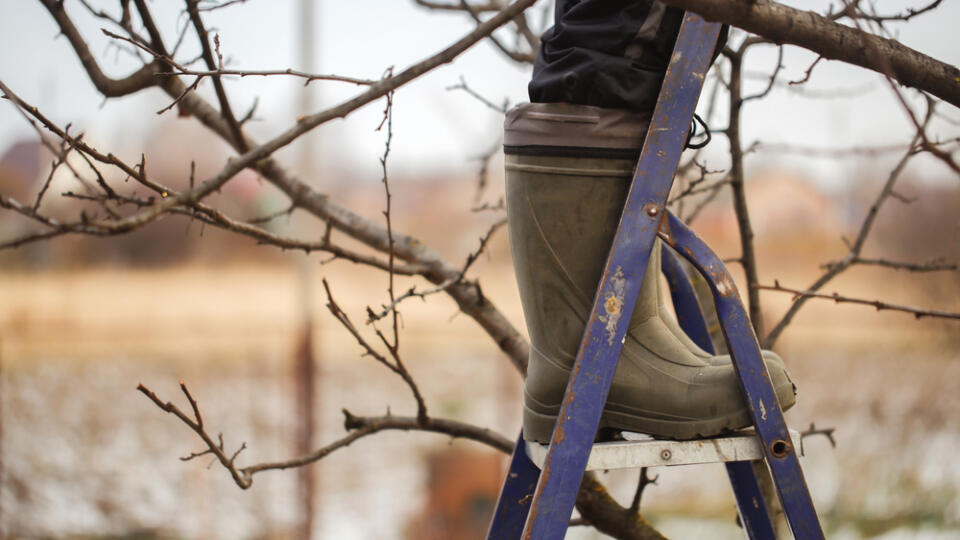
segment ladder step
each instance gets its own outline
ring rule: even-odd
[[[655,439],[647,435],[637,433],[623,432],[624,441],[594,443],[585,470],[607,470],[631,468],[760,460],[764,458],[760,442],[754,430],[750,429],[722,437],[682,441]],[[526,449],[530,460],[540,469],[543,464],[550,446],[537,443],[527,442]],[[790,436],[799,456],[804,455],[799,432],[790,428]]]

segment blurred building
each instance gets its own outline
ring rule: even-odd
[[[449,448],[429,455],[427,467],[427,499],[423,510],[412,519],[407,530],[406,538],[421,540],[463,540],[484,538],[495,506],[504,470],[504,460],[502,456],[492,451],[483,452]]]
[[[39,141],[25,140],[12,144],[0,157],[0,189],[5,196],[15,198],[20,201],[24,200],[24,196],[30,193],[40,176],[44,163],[44,159],[49,153]]]

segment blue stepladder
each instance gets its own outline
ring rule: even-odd
[[[666,202],[717,40],[721,24],[708,22],[693,13],[685,13],[684,18],[598,289],[549,446],[528,444],[519,436],[486,538],[552,540],[564,538],[583,476],[597,449],[607,443],[593,443],[643,277],[657,235],[664,241],[664,266],[681,327],[705,350],[714,351],[698,299],[675,253],[684,257],[709,283],[720,326],[756,430],[739,436],[752,442],[755,452],[713,460],[725,462],[745,532],[750,539],[776,539],[751,460],[762,459],[767,465],[793,536],[799,540],[824,538],[798,459],[798,450],[784,420],[755,335],[732,278],[717,255],[680,220],[666,210]],[[660,464],[637,458],[635,466]],[[609,320],[620,321],[612,329]]]

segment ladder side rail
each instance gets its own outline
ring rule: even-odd
[[[686,12],[637,166],[615,237],[576,358],[533,499],[522,538],[552,540],[564,537],[594,439],[633,310],[674,175],[687,139],[690,124],[710,63],[720,29],[720,23],[709,23],[694,14]]]
[[[665,242],[662,246],[662,270],[668,281],[672,300],[679,324],[686,334],[700,347],[711,354],[715,353],[703,312],[703,308],[694,287],[679,258]],[[759,482],[751,462],[726,462],[725,466],[736,500],[741,523],[750,540],[776,540],[776,535]]]
[[[769,511],[752,462],[748,461],[730,462],[725,464],[727,475],[734,493],[741,523],[750,540],[776,540],[776,530],[771,520]]]
[[[526,442],[520,433],[514,448],[507,473],[498,498],[497,506],[486,536],[488,540],[510,539],[519,538],[523,530],[527,517],[532,495],[540,474],[540,470],[530,459],[526,450]]]
[[[660,226],[660,237],[697,268],[706,278],[712,290],[723,333],[754,424],[762,443],[762,447],[789,524],[796,540],[820,539],[824,538],[821,526],[811,499],[775,393],[755,335],[732,278],[720,259],[700,238],[672,213],[667,212]]]

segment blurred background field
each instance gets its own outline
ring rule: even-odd
[[[243,538],[290,538],[298,521],[295,472],[260,474],[249,491],[239,490],[219,466],[202,459],[183,464],[177,458],[199,449],[195,434],[134,391],[139,381],[185,406],[175,383],[185,381],[199,400],[211,429],[223,432],[229,446],[249,445],[241,459],[250,462],[291,457],[295,438],[294,365],[304,301],[313,305],[319,405],[316,440],[322,444],[343,434],[341,407],[358,414],[413,414],[415,405],[398,379],[367,357],[326,311],[319,279],[327,279],[339,303],[360,321],[365,307],[386,302],[385,275],[344,261],[321,265],[322,254],[309,257],[313,283],[304,299],[295,258],[213,231],[187,232],[187,219],[169,219],[161,234],[148,229],[117,241],[68,239],[7,253],[0,288],[0,337],[2,341],[2,524],[6,537]],[[800,387],[800,404],[787,415],[793,427],[835,427],[836,450],[822,437],[807,439],[806,471],[817,503],[833,538],[948,538],[960,534],[960,477],[952,460],[960,440],[960,332],[954,324],[814,300],[799,315],[778,346]],[[477,445],[431,434],[381,433],[334,454],[312,468],[318,482],[317,529],[320,538],[428,538],[431,516],[454,514],[444,526],[481,534],[501,473],[501,460]],[[435,413],[487,425],[508,436],[519,428],[519,378],[488,338],[444,296],[403,304],[402,351]],[[751,180],[762,275],[801,287],[818,274],[818,263],[845,252],[838,233],[862,208],[858,192],[827,197],[800,179],[764,172]],[[653,471],[662,477],[644,496],[645,515],[674,538],[740,537],[722,467],[701,466]],[[494,216],[471,212],[472,177],[454,183],[395,178],[397,228],[412,232],[457,261],[472,250]],[[896,258],[943,248],[945,238],[928,232],[956,222],[958,193],[913,186],[910,192],[927,211],[884,215],[872,248]],[[957,273],[923,276],[866,268],[846,274],[828,290],[949,310],[959,309]],[[523,329],[505,234],[500,232],[474,269],[487,296]],[[696,226],[724,257],[735,255],[737,239],[726,202],[720,200]],[[342,192],[343,199],[374,214],[383,200],[379,185]],[[629,500],[636,473],[608,473],[616,495]],[[763,297],[770,322],[785,309],[790,295],[766,292]],[[468,493],[462,504],[441,504],[458,484]],[[470,480],[464,471],[479,471],[486,480]]]

